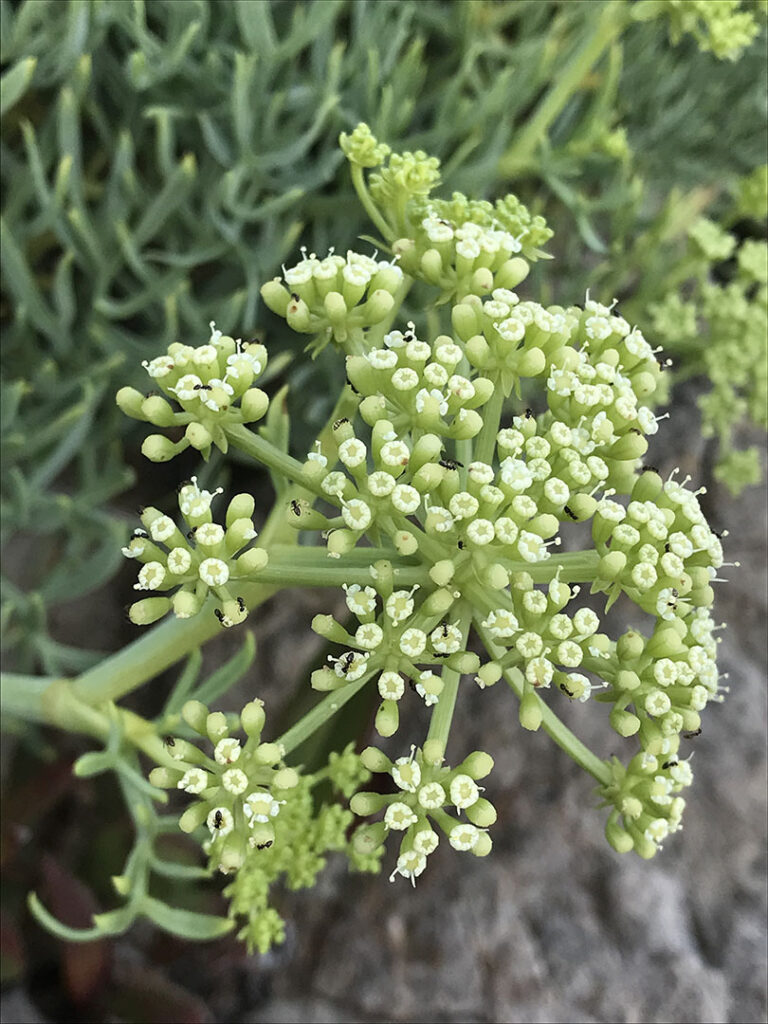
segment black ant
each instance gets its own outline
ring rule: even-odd
[[[457,543],[457,547],[461,550],[463,550],[465,545],[463,541],[459,540]]]
[[[214,609],[214,613],[217,619],[221,625],[224,625],[224,614],[219,608]]]
[[[350,422],[348,417],[341,417],[334,422],[333,427],[334,430],[338,429],[342,425]]]
[[[578,517],[576,515],[568,505],[564,505],[564,511],[569,518],[574,521],[578,521]]]
[[[301,517],[301,509],[300,502],[296,499],[292,499],[290,503],[290,507],[292,511],[297,517]]]
[[[217,809],[214,815],[213,826],[217,831],[222,827],[223,823],[223,815],[221,810]]]
[[[244,599],[241,597],[237,597],[236,599],[239,609],[241,613],[246,613],[246,607]]]
[[[347,651],[339,660],[341,666],[342,675],[346,675],[349,671],[354,661],[355,653],[351,651]]]
[[[198,391],[202,390],[207,391],[212,391],[212,386],[208,384],[202,384],[202,383],[194,386],[193,390]]]
[[[138,528],[133,531],[132,538],[144,538],[148,536],[147,532],[142,529]]]
[[[297,293],[293,292],[292,294],[291,292],[291,298],[293,302],[298,302],[300,301],[300,297]]]
[[[566,683],[561,683],[559,687],[563,693],[565,693],[568,697],[573,698],[574,694],[573,691],[569,690],[565,684]]]
[[[167,734],[163,740],[164,745],[171,748],[175,746],[175,740],[173,736]]]
[[[256,849],[259,850],[267,849],[273,845],[272,839],[267,841],[256,845]]]
[[[434,655],[435,658],[446,658],[450,657],[450,654],[446,652],[435,652]]]
[[[690,731],[684,731],[681,735],[686,739],[693,739],[699,736],[702,732],[702,728],[697,728],[696,730]]]
[[[644,465],[641,467],[643,473],[648,472],[658,473],[659,471],[657,467],[649,465]]]
[[[667,769],[673,767],[679,763],[678,759],[674,758],[676,759],[671,759],[663,763],[662,769]]]
[[[450,470],[455,470],[458,468],[463,468],[464,464],[456,460],[450,459],[443,459],[439,461],[439,465],[444,468]]]
[[[530,419],[534,416],[533,412],[531,408],[526,408],[525,413],[525,417],[526,419]]]
[[[186,537],[189,540],[193,539],[195,535],[195,527],[187,532]]]

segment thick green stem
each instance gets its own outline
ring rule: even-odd
[[[542,726],[555,743],[559,746],[577,763],[603,785],[607,785],[611,779],[611,773],[607,764],[594,753],[568,729],[544,701],[540,699]],[[506,652],[504,648],[496,645],[488,630],[482,626],[481,616],[476,616],[474,623],[475,628],[491,658],[495,660],[501,660]],[[511,688],[521,700],[523,694],[524,678],[519,669],[513,667],[505,670],[504,677]]]
[[[531,166],[535,148],[545,136],[551,125],[564,108],[591,69],[624,28],[630,15],[625,0],[610,0],[592,22],[593,26],[586,38],[554,80],[553,84],[518,135],[514,143],[501,158],[499,170],[504,177],[512,177]]]
[[[505,396],[501,387],[500,379],[496,379],[493,393],[490,399],[483,408],[483,426],[473,443],[472,459],[490,464],[492,460],[501,419],[501,414]]]
[[[318,494],[322,493],[316,485],[305,478],[303,464],[291,456],[243,425],[236,424],[226,427],[226,434],[232,445],[270,469],[304,487]]]
[[[372,580],[369,568],[355,568],[339,565],[328,559],[326,554],[324,561],[317,565],[307,565],[298,560],[293,563],[289,561],[281,563],[271,560],[267,567],[259,572],[260,581],[284,588],[297,587],[338,587],[345,584],[371,585]],[[417,583],[423,586],[428,578],[426,569],[416,566],[401,566],[393,565],[395,585],[409,587]]]
[[[446,749],[448,739],[458,694],[458,689],[461,676],[458,672],[446,666],[442,673],[444,687],[435,706],[431,716],[427,739],[437,741],[441,744],[442,750]],[[462,646],[466,643],[469,628],[472,618],[471,611],[466,611],[461,617],[459,624],[462,636]]]
[[[361,203],[372,221],[382,234],[383,240],[390,242],[394,239],[395,234],[392,228],[384,218],[374,203],[367,188],[362,167],[353,163],[351,167],[351,175],[353,184]]]

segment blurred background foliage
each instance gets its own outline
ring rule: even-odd
[[[225,331],[246,337],[266,330],[279,373],[302,398],[302,421],[295,443],[305,451],[332,402],[341,370],[330,357],[309,363],[297,338],[259,306],[259,286],[304,244],[317,251],[350,246],[369,228],[354,198],[337,144],[337,134],[363,119],[395,148],[422,148],[442,158],[444,186],[491,198],[512,189],[556,231],[549,248],[557,263],[537,265],[531,287],[545,301],[573,301],[589,288],[603,299],[617,298],[648,329],[652,306],[667,301],[668,283],[690,259],[689,232],[704,211],[747,237],[760,237],[760,218],[734,218],[735,183],[766,159],[766,4],[750,4],[762,30],[738,60],[719,61],[687,34],[673,47],[661,3],[512,0],[230,0],[213,4],[205,0],[2,0],[2,356],[2,544],[15,555],[3,580],[3,644],[17,670],[72,674],[100,657],[50,634],[49,611],[101,586],[116,572],[124,533],[120,498],[140,472],[158,491],[173,484],[140,464],[134,428],[114,409],[114,390],[141,378],[140,363],[176,339],[200,340],[212,319]],[[757,404],[738,395],[725,415],[725,433]],[[700,284],[718,260],[693,275]],[[695,356],[690,338],[680,360]]]

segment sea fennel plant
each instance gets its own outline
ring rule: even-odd
[[[650,409],[666,360],[615,308],[588,296],[582,306],[543,306],[523,292],[531,261],[542,258],[551,231],[511,194],[491,204],[457,194],[438,199],[439,162],[422,152],[393,153],[362,124],[340,139],[357,193],[380,237],[363,252],[307,253],[262,288],[263,301],[317,352],[330,346],[345,360],[346,380],[329,423],[303,460],[288,454],[280,398],[259,387],[269,357],[264,344],[226,336],[213,325],[198,345],[178,341],[144,364],[152,392],[121,388],[116,401],[125,413],[152,426],[142,450],[151,461],[167,462],[186,449],[238,451],[267,467],[276,486],[276,504],[263,525],[255,523],[255,498],[242,492],[225,499],[193,478],[178,488],[178,512],[147,507],[123,554],[139,563],[130,620],[141,626],[175,616],[104,665],[39,697],[39,718],[98,736],[107,747],[78,761],[80,774],[115,769],[135,813],[139,842],[116,886],[128,903],[81,934],[60,926],[33,896],[36,915],[66,939],[121,932],[139,914],[180,935],[209,938],[238,923],[248,947],[263,950],[283,938],[283,922],[268,900],[274,881],[296,888],[312,884],[329,850],[343,851],[353,869],[376,871],[392,845],[391,879],[417,880],[440,841],[480,857],[490,854],[494,821],[492,755],[481,750],[448,752],[451,726],[466,688],[508,685],[523,729],[543,729],[596,780],[613,849],[651,858],[680,824],[692,770],[683,750],[708,702],[721,700],[711,604],[723,553],[687,480],[665,479],[642,461],[661,418]],[[269,727],[257,680],[239,716],[210,709],[247,665],[248,657],[197,687],[191,660],[158,720],[147,723],[112,702],[224,629],[236,627],[272,592],[288,586],[342,587],[349,617],[317,615],[310,626],[335,648],[309,681],[324,697],[282,735]],[[198,878],[204,871],[159,861],[152,842],[177,821],[154,810],[165,789],[185,801],[177,826],[199,840],[211,871],[227,875],[228,921],[170,908],[148,893],[151,871]],[[307,770],[295,752],[359,693],[368,692],[380,744],[331,752],[324,767]],[[626,743],[626,754],[605,760],[587,748],[557,717],[558,702],[606,704],[611,727]],[[640,609],[648,625],[608,634],[603,614],[615,603]],[[137,750],[155,761],[147,783],[137,772]],[[427,733],[419,732],[422,705],[429,709]],[[18,705],[32,701],[18,681]]]

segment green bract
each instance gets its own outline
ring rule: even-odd
[[[238,553],[255,538],[248,495],[233,498],[223,528],[212,521],[211,493],[190,482],[178,494],[189,536],[156,509],[143,510],[144,529],[124,551],[143,562],[137,587],[174,595],[148,597],[130,609],[134,622],[149,622],[167,610],[232,626],[248,614],[241,592],[261,583],[342,584],[350,620],[316,615],[311,628],[339,648],[310,678],[324,699],[280,739],[263,743],[261,701],[250,702],[239,716],[246,742],[231,734],[232,721],[195,700],[180,709],[184,721],[213,745],[210,753],[178,737],[170,753],[177,766],[155,768],[150,781],[194,796],[179,822],[184,832],[198,830],[212,867],[234,876],[227,890],[249,946],[265,949],[283,936],[281,921],[267,905],[269,884],[284,872],[290,886],[311,884],[327,849],[345,850],[353,867],[375,869],[388,833],[401,833],[394,872],[415,882],[443,834],[455,849],[489,854],[496,812],[475,782],[491,773],[492,757],[477,751],[452,770],[444,762],[454,710],[466,686],[485,688],[504,678],[518,697],[521,726],[546,730],[593,775],[610,810],[606,836],[615,849],[651,856],[682,823],[682,790],[692,782],[691,766],[681,755],[681,736],[697,730],[706,704],[721,699],[710,608],[723,553],[687,480],[664,479],[641,463],[661,418],[651,410],[666,364],[644,336],[611,305],[587,297],[583,306],[543,305],[516,292],[549,231],[512,196],[492,203],[426,198],[439,180],[438,162],[422,153],[392,155],[363,125],[341,140],[362,202],[382,232],[391,258],[361,253],[307,255],[261,289],[266,303],[317,350],[331,343],[346,360],[346,384],[333,419],[302,462],[243,426],[266,412],[268,397],[250,386],[266,364],[266,351],[219,335],[199,349],[173,345],[146,367],[181,412],[165,401],[121,391],[117,401],[128,412],[164,426],[185,426],[183,447],[194,428],[225,451],[229,443],[264,463],[282,483],[282,524],[317,540],[298,548],[291,564],[270,543]],[[349,812],[335,805],[315,810],[311,790],[320,777],[287,766],[293,750],[361,690],[369,693],[379,736],[401,735],[411,751],[395,758],[373,747],[332,760],[325,772],[351,800]],[[557,701],[608,703],[610,726],[629,746],[627,765],[593,755],[556,719]],[[611,637],[588,593],[637,605],[653,622],[646,634],[633,629]],[[734,246],[730,235],[702,220],[690,232],[697,262],[728,258]],[[746,243],[739,252],[740,275],[761,283],[763,249]],[[391,776],[390,792],[356,792],[371,771]],[[413,734],[425,705],[431,721],[417,748]],[[344,835],[354,816],[376,819],[359,827],[350,845]],[[677,320],[688,331],[692,317],[680,303]],[[416,319],[400,322],[406,295]],[[155,458],[161,441],[149,438],[144,453]],[[411,301],[420,293],[426,320]],[[220,603],[204,604],[209,589]]]

